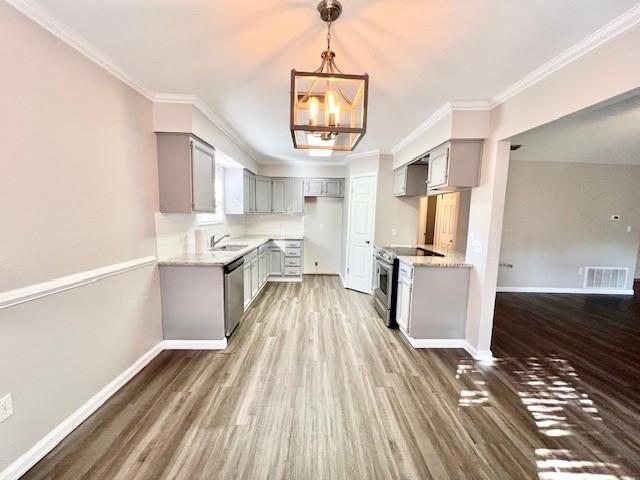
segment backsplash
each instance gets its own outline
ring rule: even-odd
[[[165,214],[156,212],[157,254],[158,258],[168,258],[195,250],[194,230],[201,229],[206,232],[207,236],[228,234],[233,237],[244,235],[246,230],[244,215],[235,216],[231,215],[225,216],[222,224],[210,225],[197,225],[197,216],[194,214]]]
[[[268,215],[249,215],[245,216],[246,226],[245,234],[292,234],[299,235],[304,234],[304,216],[280,214],[270,214]]]

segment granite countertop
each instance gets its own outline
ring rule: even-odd
[[[259,247],[273,240],[303,240],[305,236],[298,234],[276,234],[272,235],[267,234],[263,235],[247,235],[231,238],[227,238],[218,245],[221,246],[228,244],[237,244],[248,245],[241,250],[231,251],[214,251],[208,250],[200,254],[193,252],[186,252],[180,255],[167,258],[162,258],[158,260],[158,266],[225,266],[257,249]]]
[[[445,256],[442,257],[434,256],[398,256],[399,260],[414,267],[451,268],[473,268],[471,264],[465,263],[465,254],[451,249],[445,249],[439,248],[433,245],[418,245],[416,246]]]

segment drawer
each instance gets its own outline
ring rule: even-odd
[[[285,265],[286,267],[291,266],[295,266],[299,267],[301,264],[300,257],[291,257],[289,258],[285,258]]]
[[[298,267],[285,267],[285,276],[300,276],[301,274],[301,269],[298,265]]]
[[[284,242],[285,248],[301,248],[301,241],[299,240],[287,240]]]
[[[285,257],[301,257],[301,249],[299,248],[285,248]]]

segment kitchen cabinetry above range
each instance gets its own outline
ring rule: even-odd
[[[414,197],[427,196],[427,188],[426,184],[428,168],[426,162],[422,161],[400,167],[394,170],[394,177],[393,192],[394,196]]]
[[[172,133],[157,133],[157,139],[159,190],[159,199],[160,213],[191,213],[198,212],[215,213],[215,149],[198,138],[188,134]]]
[[[429,152],[429,166],[427,178],[427,189],[428,195],[436,195],[468,189],[478,186],[482,156],[482,141],[450,141]]]
[[[394,176],[393,195],[408,197],[437,195],[470,189],[478,186],[482,156],[482,140],[451,140],[420,156],[412,163],[394,169]]]

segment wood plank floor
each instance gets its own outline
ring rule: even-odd
[[[269,284],[223,352],[164,352],[24,477],[30,479],[461,479],[607,479],[640,478],[640,418],[638,414],[638,302],[604,298],[576,300],[519,295],[499,295],[494,348],[500,358],[492,365],[477,364],[462,350],[412,350],[398,331],[388,330],[374,312],[369,296],[342,289],[337,277],[313,276],[298,284]],[[583,312],[565,319],[563,305]],[[602,341],[612,336],[612,344]]]

